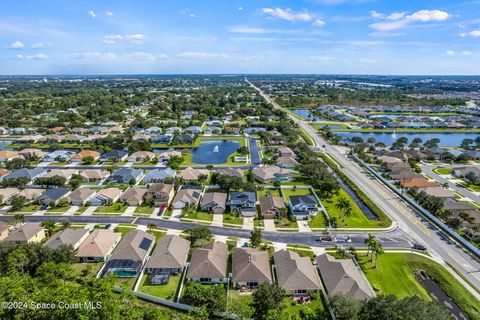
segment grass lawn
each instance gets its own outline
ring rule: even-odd
[[[21,209],[18,211],[16,212],[20,212],[31,213],[35,212],[39,210],[40,206],[36,204],[31,204],[33,205],[26,206]]]
[[[304,176],[299,174],[294,174],[294,176],[295,180],[293,181],[282,182],[281,184],[284,185],[309,185],[310,183],[308,179]]]
[[[414,273],[417,270],[424,270],[428,275],[434,279],[437,283],[463,310],[474,318],[478,316],[474,309],[480,310],[480,302],[475,299],[460,283],[451,276],[449,272],[440,265],[433,261],[427,258],[413,254],[403,253],[388,253],[380,256],[378,260],[377,268],[372,269],[364,254],[360,254],[360,264],[373,288],[377,291],[377,294],[392,294],[399,298],[407,297],[418,295],[427,301],[432,300],[430,296],[421,284],[416,279]]]
[[[162,237],[166,235],[166,232],[153,230],[151,231],[146,231],[150,234],[154,236],[155,236],[155,243],[159,241],[158,240]]]
[[[203,212],[199,211],[201,212],[194,212],[182,213],[181,217],[184,218],[199,220],[210,221],[214,220],[213,219],[213,214],[212,214],[208,212]]]
[[[303,257],[309,257],[312,261],[315,257],[315,255],[314,253],[310,247],[306,247],[301,245],[287,245],[287,249],[294,251]]]
[[[67,206],[63,207],[60,207],[52,208],[48,210],[47,209],[47,214],[50,213],[63,213],[67,211],[67,210],[71,208],[71,206]]]
[[[323,212],[321,211],[320,211],[308,221],[308,225],[312,228],[324,228],[328,225],[327,220]]]
[[[170,217],[172,213],[172,210],[168,209],[166,210],[165,211],[162,216],[166,217]]]
[[[134,214],[143,215],[151,215],[153,213],[154,209],[153,207],[150,207],[146,205],[142,204],[135,209]]]
[[[100,213],[124,213],[128,206],[121,203],[115,203],[108,206],[99,206],[95,211],[95,212]]]
[[[269,195],[274,196],[281,196],[280,191],[277,189],[269,188],[265,188],[261,190],[258,190],[257,193],[257,199],[259,199],[261,198]]]
[[[286,218],[284,219],[275,219],[275,224],[276,228],[293,228],[298,229],[298,225],[297,221],[293,221]]]
[[[295,302],[291,296],[287,297],[285,297],[283,301],[285,307],[282,312],[283,313],[287,313],[290,317],[295,319],[299,318],[299,312],[302,306],[302,305]],[[315,298],[317,299],[312,300],[308,307],[313,310],[320,309],[320,310],[324,310],[324,306],[322,301],[320,297]]]
[[[281,191],[283,197],[285,202],[288,203],[289,203],[289,196],[300,195],[310,195],[312,194],[310,190],[311,189],[301,188],[296,188],[295,190],[292,188],[282,188]]]
[[[436,168],[432,170],[434,172],[440,175],[448,175],[452,173],[452,169],[450,168]]]
[[[118,232],[122,234],[122,237],[127,233],[131,231],[136,230],[136,228],[134,227],[118,226],[114,228],[114,232]]]
[[[338,195],[334,195],[329,199],[321,201],[330,216],[337,219],[337,224],[339,228],[343,227],[358,228],[374,228],[381,227],[380,221],[371,220],[366,217],[353,199],[342,189],[340,189]],[[344,215],[344,210],[340,211],[336,206],[338,200],[342,197],[349,199],[352,205],[352,210],[350,215],[347,219]]]
[[[134,163],[132,166],[133,167],[138,167],[155,166],[157,164],[157,160],[153,161],[150,161]]]
[[[123,278],[117,277],[116,279],[115,277],[115,282],[116,286],[123,288],[133,289],[134,285],[136,281],[137,277],[129,278]]]
[[[75,212],[78,213],[82,213],[86,211],[89,206],[82,206]]]
[[[150,285],[149,275],[145,274],[141,280],[141,283],[138,289],[140,291],[150,295],[169,300],[174,301],[181,279],[182,275],[172,276],[170,277],[169,282],[165,285]]]
[[[243,225],[243,218],[234,216],[230,214],[224,213],[223,223],[235,224],[239,225]]]
[[[79,271],[83,278],[84,277],[91,277],[91,278],[95,277],[103,265],[103,262],[99,262],[97,263],[75,263],[71,264],[71,267],[76,270]]]

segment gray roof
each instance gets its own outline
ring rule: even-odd
[[[40,175],[45,172],[47,172],[43,169],[39,168],[29,169],[23,168],[15,171],[11,173],[4,177],[2,178],[5,179],[15,179],[23,177],[28,177],[26,178],[32,179]]]
[[[466,211],[476,210],[476,207],[466,202],[459,202],[455,200],[451,199],[446,199],[444,202],[444,207],[445,209],[456,210],[468,210]]]
[[[56,233],[44,243],[44,246],[55,249],[63,245],[74,245],[87,234],[89,233],[89,229],[66,229]]]
[[[299,195],[295,196],[289,196],[289,200],[292,206],[296,206],[297,204],[301,204],[312,205],[317,204],[317,202],[316,198],[312,195]]]
[[[10,241],[23,241],[27,242],[28,241],[39,232],[45,229],[38,223],[25,223],[19,228],[8,236],[5,240]]]
[[[96,190],[92,188],[93,189],[90,188],[80,187],[70,193],[67,198],[71,201],[85,201],[87,200],[96,193]]]
[[[203,248],[196,248],[193,252],[187,274],[187,278],[225,278],[227,275],[227,261],[228,249],[226,244],[222,242],[214,242]]]
[[[52,188],[54,189],[49,189],[44,193],[37,198],[39,200],[50,200],[55,201],[60,199],[66,195],[70,192],[70,189],[66,188]]]
[[[338,294],[347,294],[352,296],[357,299],[362,300],[371,298],[376,295],[366,280],[358,266],[350,259],[336,259],[332,256],[326,253],[316,257],[317,267],[319,271],[327,292],[331,296]]]
[[[281,288],[292,291],[295,290],[320,290],[320,285],[318,277],[309,257],[300,257],[296,252],[288,250],[281,250],[274,253],[274,258],[278,283]]]
[[[161,238],[158,242],[153,252],[146,265],[146,268],[180,269],[184,267],[186,262],[190,246],[190,241],[184,239],[178,236],[174,235],[168,235]]]
[[[267,282],[272,283],[272,277],[268,253],[268,251],[263,251],[252,248],[241,248],[235,247],[233,252],[232,265],[232,282],[256,282],[260,283]]]
[[[222,208],[226,208],[226,202],[228,194],[227,193],[217,192],[205,192],[203,196],[201,203],[202,207],[212,203],[216,204]]]
[[[154,236],[146,232],[139,230],[134,230],[126,233],[112,254],[110,260],[126,260],[143,261],[150,248],[152,245],[155,238]]]
[[[173,177],[176,175],[176,171],[170,168],[165,168],[167,169],[158,169],[149,171],[144,177],[145,182],[146,181],[153,180],[163,180],[168,177]]]
[[[128,181],[132,179],[136,179],[142,175],[144,170],[132,168],[121,168],[117,170],[107,179],[112,180],[120,178],[124,181]]]
[[[248,201],[252,202],[256,202],[256,196],[255,192],[230,192],[230,200],[243,200],[244,202]]]
[[[239,168],[222,168],[217,170],[216,169],[216,173],[223,175],[227,175],[231,176],[242,177],[244,176],[244,170],[243,170]]]

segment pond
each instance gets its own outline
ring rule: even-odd
[[[0,150],[7,150],[11,148],[5,148],[5,146],[9,145],[13,143],[14,143],[14,141],[8,140],[0,140]]]
[[[205,141],[201,142],[197,148],[195,148],[191,151],[192,157],[192,163],[199,164],[219,164],[226,163],[228,159],[240,146],[240,142],[231,140],[212,140],[210,141]]]
[[[480,135],[480,134],[476,133],[379,133],[351,132],[337,132],[337,134],[343,139],[355,137],[355,136],[360,137],[365,141],[371,137],[375,138],[377,142],[381,142],[388,146],[392,145],[395,140],[401,137],[405,137],[408,139],[408,143],[411,143],[414,138],[421,138],[423,142],[424,142],[433,138],[437,138],[441,140],[440,141],[439,146],[458,146],[461,144],[462,140],[468,138],[473,140]]]
[[[295,114],[309,121],[324,121],[327,120],[323,118],[315,115],[312,113],[311,113],[309,109],[292,109],[291,111]]]

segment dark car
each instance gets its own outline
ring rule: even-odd
[[[422,251],[426,251],[427,250],[426,247],[420,244],[416,244],[416,243],[412,245],[413,249]]]
[[[110,229],[111,228],[111,224],[109,223],[105,225],[104,229]]]

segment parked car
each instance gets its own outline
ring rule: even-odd
[[[111,228],[111,224],[109,223],[105,225],[104,229],[110,229]]]

